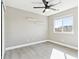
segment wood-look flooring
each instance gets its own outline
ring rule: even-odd
[[[76,58],[78,57],[77,54],[78,51],[65,47],[58,45],[47,42],[44,43],[35,45],[22,48],[11,50],[6,52],[4,58],[5,59],[50,59],[51,54],[53,49],[56,49],[63,52],[64,53],[68,54]],[[60,59],[60,58],[59,57],[59,59]]]

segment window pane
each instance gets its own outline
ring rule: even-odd
[[[63,31],[66,32],[72,32],[72,28],[73,22],[73,17],[71,16],[69,17],[67,17],[63,18]]]
[[[55,20],[54,24],[55,32],[61,32],[62,30],[62,20],[60,19],[56,20]]]

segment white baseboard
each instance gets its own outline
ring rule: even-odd
[[[47,40],[42,40],[44,41],[40,41],[31,43],[21,45],[9,47],[5,49],[6,51],[11,50],[18,48],[20,48],[33,45],[41,43],[47,42]]]
[[[40,41],[31,43],[21,45],[10,47],[9,47],[5,49],[6,51],[11,50],[18,48],[20,48],[28,46],[35,45],[40,43],[49,42],[57,44],[63,46],[73,49],[78,50],[78,48],[73,46],[72,46],[62,43],[50,40],[42,40],[44,41]]]
[[[76,50],[78,50],[78,48],[73,46],[72,46],[62,43],[51,40],[49,40],[47,41],[53,43],[63,46]]]

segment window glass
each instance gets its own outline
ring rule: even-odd
[[[63,17],[65,18],[58,19],[54,21],[54,31],[57,32],[72,32],[73,22],[73,17],[71,16],[67,16],[69,17]]]
[[[72,28],[73,22],[73,17],[66,17],[62,19],[63,23],[63,31],[66,32],[72,32]]]
[[[62,30],[62,19],[57,19],[59,20],[55,20],[54,25],[55,31],[57,32],[61,32]]]

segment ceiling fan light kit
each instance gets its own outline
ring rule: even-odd
[[[32,7],[37,9],[38,8],[40,8],[38,9],[44,8],[43,13],[47,10],[45,9],[50,9],[54,11],[58,11],[60,9],[50,8],[53,7],[59,4],[60,3],[62,2],[59,2],[55,4],[49,5],[49,1],[43,0],[42,1],[44,5],[45,6],[40,7]]]

